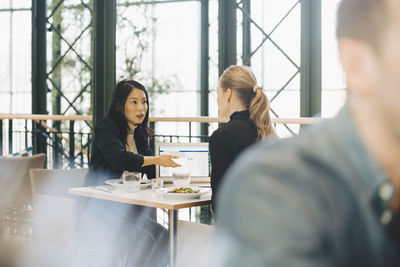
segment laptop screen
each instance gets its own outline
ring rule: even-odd
[[[189,171],[192,177],[210,177],[210,169],[209,152],[208,143],[157,143],[158,155],[166,154],[170,154],[179,156],[179,159],[174,160],[183,167],[173,168],[167,167],[157,166],[158,170],[157,171],[158,177],[163,178],[171,178],[174,171],[184,170],[185,171]]]

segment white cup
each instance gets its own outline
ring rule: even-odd
[[[124,171],[122,175],[123,184],[125,185],[125,191],[128,192],[135,192],[140,191],[140,187],[141,173],[137,172],[132,172]]]

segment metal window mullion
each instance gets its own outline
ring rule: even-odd
[[[200,40],[201,44],[200,65],[200,116],[209,116],[209,0],[201,0],[201,33]],[[201,123],[200,136],[208,136],[208,123]]]
[[[112,91],[115,83],[115,56],[116,50],[115,46],[116,34],[116,0],[94,0],[94,34],[93,38],[94,60],[93,98],[93,107],[94,123],[106,114],[106,111],[111,100]]]
[[[61,34],[57,34],[62,32],[62,13],[64,6],[64,1],[59,1],[55,7],[52,12],[52,16],[53,20],[52,24],[49,22],[52,33],[52,52],[51,71],[46,75],[51,76],[51,80],[49,77],[53,87],[51,94],[52,94],[52,114],[61,114],[61,96],[65,97],[62,91],[62,86],[61,82],[62,80],[61,63],[66,54],[69,50],[63,55],[61,55],[61,41],[63,40]],[[62,154],[59,149],[62,145],[57,135],[61,129],[61,121],[53,121],[53,128],[57,130],[57,132],[53,134],[53,139],[52,156],[53,160],[52,164],[54,169],[62,168]]]
[[[57,9],[52,13],[53,23],[52,28],[51,26],[52,32],[52,69],[54,70],[51,74],[52,76],[51,81],[57,86],[56,90],[53,85],[52,93],[51,91],[52,97],[52,114],[57,114],[57,115],[61,114],[61,96],[62,86],[61,82],[62,78],[61,69],[60,63],[55,66],[57,61],[61,61],[61,40],[60,36],[55,33],[55,31],[62,32],[62,10],[64,6],[61,0],[57,5]],[[60,128],[59,127],[60,123],[56,121],[53,121],[53,125],[59,132]],[[53,155],[57,154],[56,150]]]
[[[237,61],[237,42],[236,38],[237,32],[237,20],[236,15],[237,7],[236,0],[219,0],[219,42],[219,61],[218,63],[219,75],[221,75],[225,69],[231,65],[236,65]]]
[[[301,3],[301,80],[300,99],[301,97],[300,114],[303,117],[310,117],[321,113],[321,93],[322,87],[321,68],[322,64],[321,45],[321,0],[302,0]]]
[[[47,65],[46,58],[46,9],[46,0],[32,0],[32,114],[47,114],[47,89],[46,78],[47,80],[46,69]],[[34,125],[33,129],[37,129],[32,136],[33,152],[34,154],[41,153],[46,153],[47,149],[46,139],[39,132],[42,127]],[[32,124],[36,124],[33,120]]]
[[[245,65],[250,66],[251,64],[251,27],[250,29],[251,22],[248,15],[252,14],[251,13],[251,9],[250,0],[243,0],[243,10],[245,10],[247,14],[246,15],[243,11],[242,14],[243,21],[242,32],[242,64]]]
[[[47,65],[46,58],[46,0],[32,0],[32,69],[32,114],[47,114],[46,99],[47,88],[46,81],[46,69]]]

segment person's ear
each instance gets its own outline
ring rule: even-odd
[[[232,91],[229,87],[226,91],[225,89],[224,96],[225,99],[228,103],[231,99],[232,95]]]
[[[346,76],[346,78],[349,94],[365,95],[369,95],[373,93],[373,89],[378,81],[377,81],[379,70],[376,54],[373,50],[372,47],[364,42],[357,40],[348,38],[339,39],[339,58]]]

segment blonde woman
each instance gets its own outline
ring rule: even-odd
[[[275,135],[269,112],[269,102],[266,96],[263,92],[250,68],[245,66],[231,66],[224,71],[219,80],[217,92],[218,94],[217,100],[220,117],[230,118],[229,122],[215,131],[211,136],[209,142],[211,166],[212,166],[211,179],[213,211],[215,215],[216,209],[216,201],[218,194],[218,190],[225,172],[232,163],[238,154],[257,141]]]

